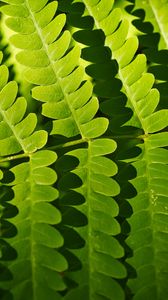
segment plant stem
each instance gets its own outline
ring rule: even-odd
[[[87,139],[81,139],[73,141],[72,141],[56,145],[55,145],[45,148],[47,150],[55,150],[63,148],[69,147],[80,144],[85,143],[89,142],[88,141]],[[143,135],[138,136],[128,135],[117,135],[115,136],[103,136],[102,138],[114,139],[118,140],[123,139],[134,139],[145,140],[143,139],[147,136]],[[21,153],[23,154],[19,154],[6,157],[0,159],[0,163],[6,162],[22,158],[31,157],[29,156],[33,153]]]
[[[6,157],[5,157],[1,159],[0,158],[0,163],[7,162],[8,161],[15,160],[21,158],[29,157],[31,154],[32,153],[24,153],[20,154],[10,156]]]
[[[72,146],[77,145],[82,143],[86,143],[87,141],[87,139],[81,139],[73,141],[72,141],[57,145],[52,146],[45,148],[48,150],[54,150],[63,148]]]

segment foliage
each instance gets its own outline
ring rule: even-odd
[[[1,34],[0,101],[0,300],[62,300],[108,300],[141,299],[166,300],[168,293],[168,201],[167,156],[168,136],[166,129],[168,122],[167,98],[168,84],[168,49],[168,1],[152,0],[145,1],[105,0],[2,0],[1,5]]]

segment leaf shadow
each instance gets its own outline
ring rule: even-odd
[[[121,232],[117,237],[118,240],[125,249],[125,256],[119,260],[125,265],[129,277],[136,277],[136,272],[126,261],[127,257],[133,256],[132,250],[128,246],[125,241],[129,234],[131,229],[127,220],[133,213],[129,200],[136,196],[137,193],[130,180],[136,177],[136,170],[131,163],[140,155],[141,151],[139,145],[142,141],[138,138],[143,132],[137,127],[132,125],[130,121],[133,116],[133,110],[127,106],[127,98],[122,89],[122,83],[116,76],[118,73],[118,67],[117,62],[113,59],[111,51],[108,47],[105,46],[105,36],[102,30],[93,29],[93,19],[89,17],[86,26],[85,21],[86,16],[82,16],[82,8],[81,3],[75,3],[75,11],[73,8],[73,1],[69,0],[66,9],[62,5],[61,0],[59,3],[59,8],[62,12],[66,12],[68,16],[68,21],[69,27],[75,27],[77,29],[73,35],[74,40],[82,45],[82,52],[81,57],[85,62],[85,70],[94,86],[93,93],[99,98],[100,108],[96,115],[100,116],[104,116],[108,118],[109,122],[109,126],[107,132],[105,133],[106,137],[116,140],[118,147],[114,154],[109,155],[107,156],[117,163],[119,172],[115,178],[121,188],[121,192],[115,199],[119,206],[119,215],[117,218],[121,226]],[[127,286],[128,277],[121,280],[117,280],[121,285],[125,291],[127,299],[130,299],[131,293]],[[79,4],[79,10],[76,9]]]
[[[67,259],[68,263],[68,270],[64,273],[63,277],[65,282],[67,286],[67,290],[61,293],[64,297],[67,291],[77,286],[77,284],[70,275],[77,271],[81,270],[82,266],[81,261],[76,254],[75,251],[84,247],[85,245],[85,241],[80,235],[77,229],[87,225],[88,221],[86,215],[77,208],[86,201],[85,200],[81,193],[78,193],[76,189],[82,186],[82,180],[72,171],[79,165],[79,160],[75,157],[64,153],[65,149],[62,150],[64,151],[60,151],[58,159],[56,162],[54,167],[58,175],[58,180],[56,185],[59,192],[59,199],[54,202],[54,205],[60,210],[62,217],[62,221],[57,227],[60,232],[64,238],[64,244],[60,251],[65,258]]]
[[[148,65],[148,72],[152,73],[155,77],[155,82],[154,87],[158,89],[160,93],[160,101],[158,105],[157,109],[167,109],[168,107],[167,95],[168,93],[168,49],[159,49],[159,45],[161,38],[160,33],[155,31],[153,25],[149,22],[145,22],[145,10],[142,8],[138,9],[133,5],[130,10],[131,14],[139,18],[132,22],[133,24],[141,33],[138,37],[139,41],[139,47],[138,52],[146,54]]]
[[[10,262],[14,261],[17,257],[17,253],[15,249],[10,245],[10,238],[16,237],[17,233],[17,229],[15,225],[10,222],[10,219],[17,215],[18,214],[18,210],[14,205],[10,203],[14,197],[14,194],[12,188],[12,187],[8,185],[13,181],[14,176],[12,172],[5,169],[1,168],[4,174],[3,180],[1,180],[0,193],[0,281],[5,283],[13,279],[13,276],[11,272],[8,267],[9,262]],[[0,295],[2,295],[2,299],[12,299],[12,296],[9,291],[8,291],[4,289],[0,289]]]

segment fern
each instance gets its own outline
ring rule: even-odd
[[[163,48],[167,48],[168,46],[168,38],[167,34],[168,30],[167,26],[167,4],[165,0],[165,2],[153,1],[149,1],[149,2],[147,5],[147,20],[151,18],[150,16],[152,15],[152,19],[154,19],[155,29],[155,31],[159,31],[163,40],[162,45],[163,43]],[[138,2],[137,0],[137,4],[138,6]],[[150,11],[150,15],[149,13]]]
[[[26,100],[23,98],[19,98],[15,101],[17,90],[17,86],[16,82],[11,82],[7,83],[8,77],[8,71],[5,66],[1,66],[1,71],[3,75],[1,78],[1,99],[0,103],[1,111],[1,156],[6,156],[23,151],[23,154],[19,154],[18,157],[29,157],[29,161],[21,163],[10,170],[14,175],[15,179],[12,183],[12,188],[14,192],[14,198],[11,204],[18,208],[19,212],[12,220],[12,224],[17,228],[17,237],[10,238],[10,244],[17,252],[17,262],[12,262],[7,265],[11,272],[15,276],[11,283],[7,283],[7,287],[12,290],[15,299],[22,299],[25,289],[28,289],[27,299],[31,299],[46,298],[48,294],[53,298],[55,288],[47,279],[53,276],[54,272],[58,282],[56,290],[65,288],[58,273],[67,268],[67,264],[64,258],[56,251],[52,248],[59,248],[63,243],[63,239],[58,231],[48,224],[58,224],[61,220],[61,216],[58,210],[48,203],[57,198],[57,191],[53,188],[48,186],[55,182],[56,178],[55,172],[46,166],[55,162],[56,157],[55,153],[48,151],[43,151],[35,152],[46,144],[47,138],[47,133],[43,130],[33,132],[36,126],[37,120],[35,114],[29,114],[26,118],[22,120],[26,109]],[[42,282],[48,282],[48,289],[41,290],[41,286]],[[58,263],[53,264],[53,260],[60,262]],[[15,160],[15,155],[9,158]],[[23,251],[23,244],[26,244]],[[3,226],[2,228],[2,237],[3,235]],[[5,161],[4,157],[1,162]],[[6,286],[5,282],[2,287]],[[6,214],[4,209],[4,215]]]
[[[85,290],[84,294],[87,299],[90,299],[100,297],[110,298],[112,294],[114,298],[124,298],[123,292],[117,282],[111,278],[124,278],[126,275],[126,269],[117,259],[123,256],[124,250],[117,240],[113,237],[120,233],[120,225],[114,217],[118,214],[118,207],[115,201],[109,196],[116,196],[119,192],[119,185],[109,176],[114,176],[117,171],[116,165],[112,161],[107,158],[103,157],[103,155],[113,152],[116,147],[114,141],[107,139],[97,139],[89,142],[88,149],[80,149],[74,150],[68,153],[69,155],[77,157],[79,160],[79,165],[74,172],[81,178],[83,183],[82,187],[78,188],[78,192],[82,193],[86,200],[85,206],[83,204],[82,210],[87,216],[89,222],[87,230],[80,232],[87,241],[86,249],[80,252],[83,258],[84,268],[88,275],[86,279],[78,289],[67,295],[67,299],[73,299],[79,297],[83,290]]]
[[[156,199],[164,208],[164,200],[167,194],[164,187],[164,183],[162,187],[162,180],[164,180],[164,175],[157,175],[163,167],[163,174],[166,174],[167,166],[165,165],[167,161],[161,163],[157,158],[158,148],[167,146],[166,140],[162,142],[161,137],[167,135],[162,133],[149,136],[149,134],[157,132],[166,127],[167,123],[167,110],[155,111],[159,100],[159,95],[157,90],[151,88],[154,82],[154,78],[152,74],[145,73],[146,67],[146,59],[144,55],[138,55],[134,58],[135,53],[138,47],[137,37],[126,39],[128,31],[128,23],[125,19],[119,24],[120,18],[116,24],[116,31],[108,26],[108,22],[112,22],[113,17],[115,10],[110,13],[111,6],[103,11],[103,15],[98,11],[102,11],[100,7],[106,4],[101,0],[97,5],[93,5],[88,1],[84,1],[88,11],[95,20],[95,24],[97,28],[102,28],[106,35],[105,43],[112,51],[113,57],[117,60],[119,67],[118,75],[121,80],[130,105],[133,109],[135,118],[134,124],[143,129],[145,135],[144,140],[143,154],[139,159],[137,163],[137,175],[135,186],[139,194],[135,199],[136,204],[131,200],[130,204],[132,205],[134,213],[130,220],[132,233],[128,239],[131,247],[136,251],[134,257],[132,258],[133,266],[137,268],[137,279],[130,280],[132,289],[136,296],[136,299],[157,295],[160,300],[167,294],[166,282],[167,275],[163,276],[160,281],[156,274],[164,274],[165,270],[164,265],[166,261],[167,254],[163,247],[159,248],[159,242],[156,237],[164,232],[165,225],[161,226],[160,221],[162,217],[166,216],[164,213],[165,209],[160,207],[155,211]],[[153,261],[148,264],[144,262],[144,268],[142,262],[139,262],[139,256],[143,257],[148,249],[153,255]],[[142,194],[144,197],[144,188],[147,189],[146,196],[146,201],[138,204],[137,203]],[[144,224],[139,223],[139,215],[144,213]],[[162,251],[163,267],[160,263],[153,263],[159,259]],[[138,242],[137,234],[140,234],[141,239],[140,244]],[[143,276],[146,269],[147,273],[144,284]],[[166,217],[163,223],[166,224]],[[157,253],[154,251],[157,246]],[[148,226],[153,225],[151,229]],[[156,140],[156,143],[151,143]],[[150,279],[153,275],[153,280]],[[141,227],[137,226],[141,224]]]
[[[4,0],[1,6],[3,32],[7,37],[10,29],[10,38],[8,43],[16,54],[11,60],[15,67],[14,81],[10,81],[8,68],[3,64],[0,68],[0,167],[1,193],[0,200],[1,240],[0,291],[3,299],[66,299],[110,299],[115,300],[152,298],[158,300],[166,299],[167,295],[167,177],[167,134],[166,130],[168,115],[161,86],[167,87],[163,64],[164,60],[157,57],[157,53],[166,52],[167,38],[166,2],[149,1],[143,6],[140,1],[86,0],[51,1],[43,0]],[[159,32],[161,37],[160,43],[149,45],[148,36],[154,41],[155,31]],[[30,103],[29,96],[30,92],[33,98]],[[28,95],[28,101],[22,95]],[[19,79],[21,87],[17,88]]]

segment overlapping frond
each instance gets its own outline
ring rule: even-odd
[[[12,276],[12,275],[6,264],[7,262],[12,261],[16,258],[17,254],[15,249],[10,245],[10,239],[14,236],[16,235],[17,230],[15,226],[10,222],[10,219],[15,216],[18,212],[17,208],[12,204],[10,203],[13,198],[13,193],[11,187],[7,185],[7,183],[5,179],[5,171],[0,170],[0,284],[0,293],[1,299],[5,299],[5,297],[9,297],[9,299],[11,295],[8,289],[5,289],[3,282],[6,281],[11,280]]]
[[[93,12],[98,10],[97,6],[89,6],[89,1],[85,0],[87,1],[83,1],[91,14],[96,21],[95,22],[96,26],[100,26],[98,28],[103,30],[106,36],[105,44],[112,50],[112,57],[116,59],[119,66],[119,70],[118,74],[123,84],[123,87],[128,98],[129,102],[133,109],[135,118],[137,119],[137,126],[143,129],[146,134],[158,131],[164,128],[167,124],[167,110],[161,110],[157,112],[154,112],[158,104],[159,100],[159,94],[157,90],[152,88],[155,79],[153,75],[149,73],[146,73],[146,59],[145,55],[141,54],[135,56],[136,52],[138,48],[138,39],[135,37],[131,37],[127,39],[129,25],[128,21],[123,19],[120,23],[121,15],[117,21],[114,28],[108,25],[108,21],[109,22],[113,23],[113,17],[118,9],[118,8],[112,10],[113,3],[111,3],[111,13],[108,9],[106,12],[106,17],[102,18],[101,15],[95,16],[97,15]]]
[[[1,189],[0,204],[1,209],[0,222],[0,233],[1,261],[4,266],[1,271],[1,275],[2,283],[0,284],[1,288],[10,290],[12,292],[14,299],[46,299],[49,294],[51,298],[60,296],[55,292],[65,289],[65,285],[62,280],[60,273],[67,268],[67,263],[63,256],[54,249],[63,246],[63,239],[59,231],[51,226],[61,222],[61,215],[57,208],[48,202],[54,201],[58,196],[57,190],[52,187],[57,178],[55,171],[47,167],[56,161],[56,154],[51,151],[36,151],[44,146],[47,140],[47,134],[44,130],[34,131],[37,123],[37,118],[35,114],[29,114],[24,118],[27,104],[24,98],[16,98],[18,88],[16,82],[8,82],[8,71],[7,67],[2,65],[0,68],[0,85],[1,89],[0,94],[0,145],[1,163],[12,160],[14,158],[30,157],[28,162],[20,163],[10,169],[10,173],[13,175],[14,179],[10,185],[6,183],[5,179],[0,185]],[[5,251],[13,253],[8,261]],[[0,176],[3,180],[3,174],[1,170]],[[51,277],[55,278],[54,282],[51,281]],[[18,156],[12,156],[20,152]],[[9,276],[5,268],[8,268]]]
[[[129,220],[132,231],[127,241],[128,245],[134,250],[134,256],[127,261],[137,270],[137,278],[129,279],[128,283],[133,293],[135,294],[134,299],[138,300],[151,297],[156,300],[160,300],[166,298],[168,293],[167,281],[168,275],[167,245],[168,237],[168,214],[167,199],[168,191],[167,186],[168,182],[167,178],[168,166],[168,157],[167,150],[162,148],[168,145],[167,141],[168,135],[164,132],[160,133],[157,133],[147,138],[144,144],[142,156],[134,165],[137,171],[137,177],[132,181],[137,191],[137,196],[130,200],[134,213]]]
[[[79,149],[73,150],[67,154],[78,158],[79,162],[78,166],[73,172],[80,177],[83,183],[81,187],[76,189],[76,191],[84,196],[86,202],[78,208],[87,216],[88,222],[87,228],[79,230],[80,233],[86,241],[86,247],[79,251],[79,255],[82,260],[83,268],[75,277],[76,281],[80,283],[79,288],[75,289],[68,293],[65,299],[78,299],[84,288],[84,291],[85,299],[99,299],[103,296],[103,299],[124,299],[124,292],[116,279],[126,278],[126,269],[118,259],[124,256],[124,249],[117,240],[115,236],[119,234],[121,230],[118,222],[115,218],[118,214],[119,209],[117,203],[112,197],[117,195],[119,192],[119,186],[115,180],[110,177],[114,176],[117,172],[117,165],[108,158],[104,157],[104,155],[114,152],[116,148],[116,144],[113,140],[107,139],[96,139],[93,141],[89,142],[88,149]],[[81,283],[80,278],[85,278]]]
[[[168,3],[167,1],[163,1],[155,0],[154,1],[150,0],[149,3],[149,5],[151,8],[156,21],[159,29],[159,31],[165,43],[165,48],[168,48]]]
[[[118,21],[114,29],[109,26],[109,19],[113,24],[113,15],[115,15],[115,9],[112,11],[113,1],[111,1],[111,11],[104,6],[106,13],[104,11],[104,18],[99,12],[98,8],[103,0],[97,3],[85,0],[84,2],[88,13],[94,18],[96,28],[103,30],[106,36],[105,43],[112,51],[112,57],[116,59],[119,66],[118,75],[123,84],[123,89],[128,99],[128,105],[132,108],[134,115],[132,124],[144,130],[144,144],[142,147],[142,154],[135,165],[138,176],[133,182],[138,194],[135,200],[129,201],[133,208],[133,216],[129,219],[131,226],[131,231],[128,239],[130,248],[134,250],[133,258],[130,260],[137,271],[137,279],[131,281],[130,286],[134,295],[134,299],[138,299],[154,297],[157,299],[164,299],[167,294],[166,280],[167,276],[165,265],[167,254],[165,250],[165,246],[167,238],[167,211],[165,203],[167,192],[165,175],[167,171],[167,160],[165,154],[165,150],[160,148],[167,145],[166,137],[166,133],[157,133],[168,125],[168,111],[165,109],[157,111],[157,107],[159,102],[159,93],[156,89],[152,89],[155,79],[153,75],[146,72],[146,58],[144,54],[135,55],[138,48],[138,41],[136,37],[131,37],[127,39],[128,27],[128,22],[123,19]],[[161,162],[158,157],[158,153],[164,153],[164,157]],[[145,261],[146,250],[149,256],[151,255],[149,262]],[[161,252],[163,263],[160,262]]]
[[[15,98],[17,97],[18,87],[15,81],[8,82],[8,76],[9,76],[7,67],[5,65],[1,65],[0,68],[0,157],[18,153],[22,151],[25,153],[30,153],[35,151],[41,148],[46,144],[47,138],[47,132],[43,130],[34,131],[37,123],[37,118],[35,114],[31,113],[24,117],[26,112],[27,104],[25,98],[21,97]]]
[[[150,39],[146,40],[146,43],[149,43],[152,47],[152,45],[155,46],[157,37],[158,39],[159,47],[160,49],[164,49],[168,46],[166,46],[166,42],[164,38],[164,35],[162,35],[161,28],[159,20],[156,16],[153,9],[152,10],[153,3],[154,1],[145,1],[142,8],[142,3],[140,0],[136,0],[134,3],[134,8],[132,12],[137,18],[133,22],[134,25],[138,28],[140,36],[143,32],[146,33],[147,33],[151,35],[153,29],[155,33],[160,33],[160,40],[157,35],[153,36],[153,40],[150,36]],[[144,25],[143,26],[139,20],[139,18],[143,19],[144,23]],[[162,5],[161,3],[160,1],[160,5]]]
[[[51,134],[58,134],[68,137],[72,137],[79,134],[84,138],[90,138],[99,136],[105,132],[109,122],[104,118],[99,118],[92,120],[98,109],[98,103],[97,99],[92,97],[92,85],[88,82],[83,82],[85,75],[83,66],[79,66],[80,52],[80,46],[71,47],[71,36],[70,32],[66,30],[62,33],[66,20],[65,14],[60,14],[55,17],[58,3],[54,1],[46,5],[47,1],[41,1],[35,2],[23,0],[19,2],[5,1],[11,5],[2,6],[2,12],[10,16],[7,20],[7,25],[14,31],[19,32],[11,37],[11,42],[18,48],[25,49],[18,53],[17,58],[19,62],[27,67],[25,71],[25,76],[28,81],[39,86],[33,89],[33,98],[45,102],[41,113],[49,118],[54,119]]]
[[[31,154],[30,161],[22,163],[12,168],[11,170],[15,177],[13,184],[14,197],[12,204],[18,208],[19,212],[11,221],[17,227],[17,234],[14,238],[10,238],[10,244],[17,252],[17,258],[7,265],[13,276],[13,280],[7,283],[3,282],[2,287],[6,287],[12,292],[14,299],[47,299],[48,296],[51,299],[59,299],[57,292],[65,289],[66,287],[62,279],[61,273],[68,267],[65,258],[56,250],[63,245],[63,238],[57,229],[52,226],[61,222],[61,215],[59,211],[51,202],[55,200],[58,196],[57,190],[51,186],[55,182],[57,177],[55,171],[47,166],[56,161],[56,154],[48,150],[44,150]]]
[[[34,84],[39,85],[33,89],[33,97],[38,100],[43,101],[42,113],[49,118],[54,119],[51,134],[58,134],[68,137],[72,137],[80,134],[85,141],[96,138],[101,136],[106,130],[108,126],[108,122],[106,118],[94,118],[98,110],[99,106],[97,98],[92,96],[92,85],[90,81],[84,81],[85,77],[84,68],[79,66],[80,48],[77,46],[71,48],[71,34],[67,31],[61,32],[65,24],[65,18],[64,14],[60,14],[55,17],[57,2],[51,2],[43,8],[45,2],[41,1],[36,4],[31,1],[22,1],[21,4],[3,6],[2,11],[11,16],[7,21],[7,25],[12,29],[20,33],[12,36],[11,41],[17,48],[25,48],[17,56],[17,60],[22,64],[26,66],[25,73],[26,79]],[[124,255],[123,249],[113,235],[117,235],[120,231],[120,227],[118,223],[114,218],[118,212],[117,205],[111,197],[115,195],[119,192],[119,188],[116,182],[109,177],[113,176],[117,171],[115,164],[108,159],[101,156],[111,152],[116,148],[114,142],[109,140],[97,140],[92,142],[88,141],[88,148],[76,152],[68,153],[79,159],[80,163],[78,168],[74,172],[82,179],[83,183],[82,189],[77,190],[85,197],[86,203],[80,208],[88,218],[88,227],[84,230],[90,242],[84,252],[87,257],[89,265],[87,268],[89,276],[88,280],[85,284],[87,285],[87,294],[89,298],[93,296],[96,300],[101,295],[109,299],[113,286],[115,290],[114,297],[119,296],[122,300],[124,297],[123,292],[120,286],[114,279],[123,278],[127,275],[125,269],[117,259]],[[114,245],[114,253],[110,253],[109,244]],[[99,222],[98,218],[102,219],[99,234],[97,234]],[[109,263],[111,267],[108,272],[106,270]],[[104,170],[108,170],[108,165],[110,169],[106,175]],[[101,246],[101,239],[103,239],[104,247]],[[104,287],[103,283],[108,287],[107,292]],[[106,214],[106,206],[110,211]],[[93,257],[89,254],[93,249]],[[93,207],[90,212],[91,203],[93,203]],[[77,288],[73,293],[79,293]],[[94,269],[94,277],[92,274],[92,269]],[[89,207],[86,212],[84,207]],[[29,26],[28,22],[31,22],[32,26]],[[28,19],[27,26],[25,26],[26,21]],[[90,237],[88,231],[92,232]],[[99,283],[103,280],[101,287]],[[92,292],[92,282],[94,287]],[[117,255],[117,248],[119,252]]]
[[[166,3],[160,3],[160,9],[164,5],[165,9],[160,16],[163,20],[157,19],[153,12],[152,7],[155,7],[156,2],[148,1],[144,3],[143,10],[141,6],[142,2],[137,0],[133,6],[132,13],[136,16],[136,20],[133,21],[134,26],[139,29],[138,40],[139,38],[139,49],[141,49],[141,53],[145,54],[147,58],[147,65],[148,71],[155,75],[155,87],[160,91],[161,97],[159,104],[159,108],[167,108],[167,78],[168,80],[167,72],[168,68],[167,66],[168,52],[165,37],[161,30],[162,28],[162,21],[167,19],[165,17],[166,11]],[[159,11],[159,6],[156,11],[160,14]]]

